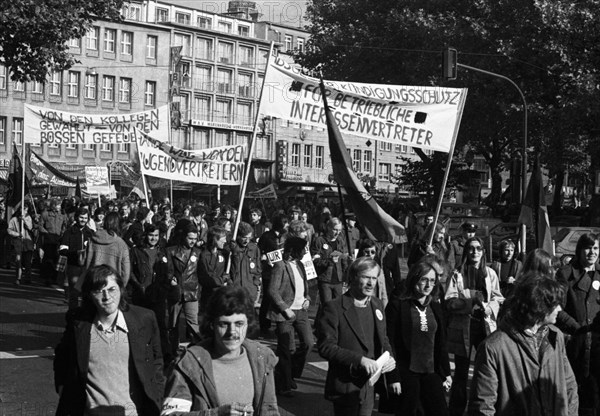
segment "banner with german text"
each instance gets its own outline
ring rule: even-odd
[[[197,158],[190,160],[186,158],[179,159],[162,150],[160,145],[154,140],[148,140],[148,135],[138,134],[138,147],[141,170],[143,174],[166,179],[183,181],[193,183],[228,185],[239,185],[243,182],[244,162],[246,152],[245,145],[236,145],[205,149],[191,152],[196,154]]]
[[[420,86],[386,85],[324,80],[326,96],[334,119],[341,133],[354,135],[386,142],[448,153],[463,106],[459,104],[466,99],[467,89]],[[289,120],[293,122],[316,126],[324,128],[327,124],[318,79],[303,74],[300,68],[293,66],[278,57],[271,60],[267,73],[262,95],[262,112],[266,115]]]
[[[24,104],[24,135],[25,143],[50,144],[73,144],[77,145],[92,144],[130,144],[136,141],[136,130],[148,133],[152,133],[153,137],[167,139],[170,127],[168,105],[142,112],[121,114],[87,114],[71,113],[59,110]]]

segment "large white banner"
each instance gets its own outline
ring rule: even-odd
[[[341,132],[391,143],[444,152],[449,152],[468,89],[448,88],[428,86],[412,86],[373,84],[325,80],[327,100]],[[272,58],[268,68],[262,96],[262,112],[266,115],[285,119],[313,126],[326,127],[325,113],[318,79],[301,74],[300,68],[291,65],[278,57]]]
[[[228,185],[240,185],[243,181],[245,149],[245,145],[239,145],[227,146],[190,151],[186,158],[175,157],[161,148],[161,144],[155,140],[148,140],[148,135],[138,134],[137,141],[140,159],[141,170],[143,174],[166,179],[183,181],[193,183]],[[191,157],[192,153],[196,157]]]
[[[169,133],[170,123],[168,105],[142,112],[122,114],[85,114],[71,113],[59,110],[40,107],[24,104],[24,135],[25,143],[74,144],[78,145],[89,144],[127,144],[136,142],[136,129],[148,133],[152,133],[153,137],[167,139]]]

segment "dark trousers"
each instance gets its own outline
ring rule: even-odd
[[[322,306],[327,302],[338,297],[342,296],[343,292],[343,286],[341,282],[337,283],[330,283],[322,281],[318,281],[319,297],[320,302]]]
[[[311,350],[314,344],[312,333],[307,311],[302,309],[300,310],[294,310],[295,318],[280,322],[277,322],[276,331],[278,341],[276,350],[279,360],[275,370],[275,380],[277,390],[283,391],[287,391],[291,389],[293,378],[297,378],[301,377],[307,357]],[[295,341],[294,331],[298,332],[299,344],[297,349]]]
[[[49,284],[52,283],[52,284],[56,283],[57,275],[55,268],[56,262],[58,258],[58,244],[45,243],[43,246],[44,255],[42,263],[40,269],[40,277],[44,279],[45,283]]]
[[[269,309],[270,303],[270,298],[268,294],[268,289],[270,281],[270,271],[268,277],[263,273],[262,280],[262,285],[261,289],[262,297],[261,304],[259,310],[259,325],[261,331],[268,331],[271,327],[271,321],[267,318],[267,314]]]
[[[15,274],[17,279],[23,278],[23,280],[27,283],[31,282],[31,278],[32,262],[34,251],[24,251],[19,254],[20,256],[19,260],[16,260],[15,269]]]
[[[370,387],[367,383],[358,394],[345,396],[333,402],[335,416],[371,416],[374,408],[374,387]]]
[[[402,374],[402,393],[399,405],[395,410],[395,416],[415,416],[419,414],[419,409],[422,408],[424,416],[445,416],[449,415],[443,386],[443,382],[439,375],[434,373],[426,374],[420,374],[410,372]]]

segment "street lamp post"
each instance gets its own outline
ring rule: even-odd
[[[527,148],[528,144],[527,131],[527,123],[528,109],[525,97],[522,91],[517,84],[507,77],[496,73],[456,62],[456,66],[482,73],[502,79],[507,81],[515,87],[519,93],[523,102],[524,115],[523,120],[523,132],[521,156],[522,157],[521,176],[521,204],[524,203],[527,185]],[[525,224],[521,224],[521,249],[524,253],[526,249],[526,228]]]

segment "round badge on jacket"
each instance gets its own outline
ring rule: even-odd
[[[378,309],[377,308],[375,312],[377,317],[380,321],[383,320],[383,316],[382,312]]]
[[[596,290],[600,290],[600,281],[596,280],[595,279],[592,283],[592,287]]]

